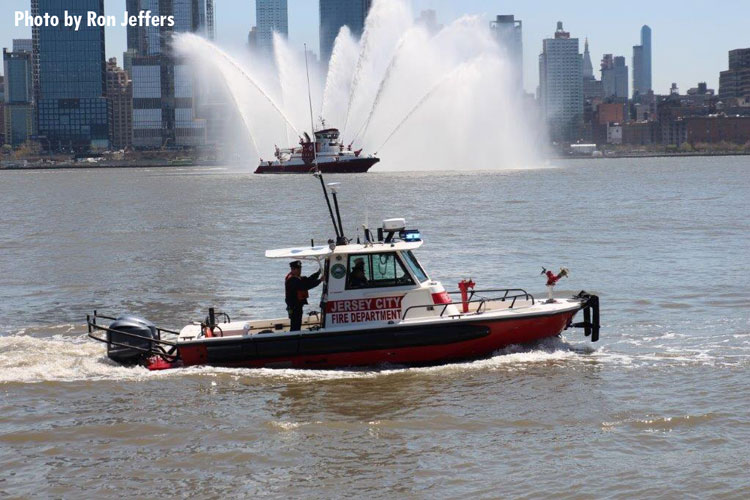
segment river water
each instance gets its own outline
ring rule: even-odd
[[[429,273],[452,289],[461,278],[473,277],[480,287],[522,287],[539,296],[545,293],[540,267],[571,269],[556,291],[565,296],[584,289],[602,298],[602,340],[593,345],[578,330],[531,346],[512,346],[485,360],[435,367],[316,371],[195,368],[154,373],[114,365],[104,356],[104,347],[85,338],[85,313],[133,311],[167,327],[180,327],[215,306],[237,318],[284,315],[282,291],[286,262],[265,260],[263,250],[325,241],[332,234],[318,183],[308,176],[256,176],[227,169],[158,169],[0,172],[0,496],[80,498],[163,495],[209,498],[227,495],[415,497],[685,497],[746,498],[750,489],[750,263],[750,161],[747,157],[556,161],[549,168],[490,172],[384,172],[328,178],[343,183],[341,201],[348,235],[367,219],[374,228],[382,218],[403,216],[423,233],[425,245],[418,254]]]

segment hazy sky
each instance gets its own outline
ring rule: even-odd
[[[464,14],[478,14],[488,21],[497,14],[514,14],[523,21],[524,67],[526,90],[534,91],[538,82],[538,59],[543,39],[553,35],[557,20],[562,21],[572,36],[580,38],[582,53],[584,37],[588,37],[595,71],[603,53],[627,56],[627,66],[631,66],[632,46],[638,44],[640,27],[646,23],[653,29],[653,85],[656,93],[667,93],[672,82],[676,82],[683,92],[700,81],[707,81],[710,88],[718,89],[719,71],[727,69],[727,53],[729,49],[750,47],[750,0],[697,1],[693,0],[626,0],[618,2],[541,0],[527,1],[469,0],[410,0],[416,16],[423,9],[435,9],[440,23],[446,24]],[[248,30],[255,22],[255,0],[215,0],[217,14],[217,40],[221,45],[231,48],[244,45]],[[290,41],[301,46],[305,41],[318,53],[318,0],[288,0]],[[0,0],[0,46],[11,48],[13,38],[31,38],[30,28],[14,28],[14,11],[30,9],[30,0]],[[107,57],[116,56],[121,61],[125,44],[125,28],[107,28],[106,43]],[[125,7],[125,0],[105,0],[106,13],[121,17]]]

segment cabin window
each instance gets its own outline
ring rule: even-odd
[[[412,252],[411,250],[402,253],[402,254],[407,264],[411,270],[414,275],[420,283],[428,280],[428,277]]]
[[[395,252],[386,252],[388,253],[356,254],[350,255],[348,260],[347,289],[372,288],[414,285],[414,282],[398,256]]]

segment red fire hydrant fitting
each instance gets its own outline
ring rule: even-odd
[[[475,283],[470,278],[469,280],[463,279],[458,285],[461,294],[463,313],[467,313],[469,311],[468,292],[469,289],[473,289],[475,287]]]

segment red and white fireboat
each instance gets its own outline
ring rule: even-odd
[[[386,364],[407,365],[428,365],[486,357],[511,344],[522,344],[557,335],[569,327],[580,327],[595,342],[599,336],[599,301],[597,296],[582,292],[569,298],[553,298],[552,288],[559,279],[568,274],[565,268],[557,276],[547,271],[548,298],[540,300],[521,289],[498,289],[478,290],[470,279],[462,281],[457,292],[448,292],[441,283],[428,275],[414,253],[423,245],[420,231],[407,228],[404,219],[387,219],[375,233],[364,227],[364,241],[351,242],[344,236],[335,188],[331,185],[335,211],[331,207],[329,193],[320,174],[320,179],[336,235],[327,245],[267,250],[265,257],[289,261],[302,260],[316,263],[321,271],[322,289],[319,312],[313,310],[304,318],[301,331],[290,331],[289,317],[232,321],[227,314],[210,309],[205,320],[190,323],[178,331],[159,328],[147,320],[132,316],[107,316],[96,313],[87,317],[89,336],[107,344],[109,358],[123,364],[142,364],[151,369],[204,365],[231,367],[310,368],[348,367]],[[573,319],[580,310],[584,320],[574,324]],[[283,304],[283,289],[279,289],[279,303]],[[356,266],[358,279],[351,279]],[[100,320],[112,321],[107,327]]]
[[[351,145],[345,147],[340,138],[340,130],[333,128],[328,128],[314,132],[315,141],[313,142],[306,131],[297,148],[282,149],[275,147],[275,160],[265,161],[261,159],[255,174],[308,174],[317,168],[321,173],[364,173],[381,160],[373,156],[364,156],[361,149],[353,151]]]

